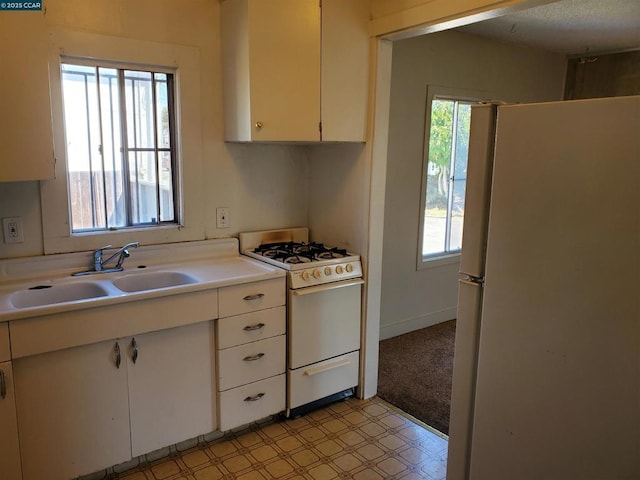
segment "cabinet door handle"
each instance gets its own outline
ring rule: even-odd
[[[132,360],[133,364],[135,364],[137,360],[138,356],[138,350],[136,341],[134,336],[131,341],[132,355]]]
[[[262,392],[255,395],[246,397],[244,400],[246,402],[254,402],[260,400],[265,394],[266,393]]]
[[[115,364],[117,368],[118,369],[119,369],[121,362],[121,354],[119,344],[117,341],[115,344],[115,349],[114,347],[116,357]]]
[[[259,324],[249,325],[246,326],[242,329],[245,331],[254,331],[262,329],[265,325],[264,323],[257,323]]]
[[[266,354],[262,353],[257,353],[259,354],[248,356],[243,358],[243,361],[255,361],[261,359]]]
[[[248,301],[256,300],[264,297],[264,294],[262,293],[256,293],[258,294],[248,295],[242,298],[245,300]]]
[[[7,394],[6,379],[5,374],[3,370],[0,370],[0,395],[3,400],[5,399]]]

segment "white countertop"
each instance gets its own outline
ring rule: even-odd
[[[68,265],[62,270],[66,273],[38,271],[36,275],[21,275],[14,281],[6,277],[0,286],[0,322],[93,308],[166,296],[200,291],[238,284],[283,277],[287,274],[281,269],[236,253],[231,255],[235,239],[226,239],[222,241],[194,242],[185,245],[184,252],[170,256],[175,261],[163,263],[162,258],[166,259],[167,246],[150,247],[146,254],[139,255],[139,261],[134,260],[138,251],[132,250],[131,257],[126,261],[124,270],[120,272],[95,274],[82,276],[70,276]],[[19,308],[15,307],[10,297],[17,292],[24,291],[35,286],[48,285],[52,286],[86,282],[95,283],[107,291],[108,295],[86,299]],[[124,276],[164,271],[180,272],[195,277],[196,282],[183,285],[127,293],[118,289],[111,281]],[[216,245],[224,243],[225,254],[221,255],[215,252]],[[192,253],[197,250],[198,256]]]

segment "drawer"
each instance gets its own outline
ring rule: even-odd
[[[219,401],[220,409],[220,430],[225,431],[269,416],[284,411],[285,407],[285,374],[276,376],[225,391],[220,393]]]
[[[222,318],[217,321],[217,332],[218,348],[223,349],[280,335],[284,335],[286,330],[286,310],[284,306],[269,309],[236,316]]]
[[[5,323],[0,323],[0,362],[8,361],[11,359],[9,338],[8,323],[4,322]]]
[[[224,317],[242,314],[283,305],[285,304],[286,288],[286,283],[284,278],[274,279],[226,287],[219,289],[219,317]]]
[[[337,357],[294,370],[289,370],[289,403],[288,408],[294,408],[325,397],[349,388],[357,386],[358,382],[359,362],[359,351]]]
[[[218,359],[219,375],[218,390],[222,391],[269,377],[277,375],[285,372],[286,341],[284,335],[278,336],[218,351]]]

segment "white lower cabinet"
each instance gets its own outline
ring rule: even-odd
[[[132,453],[134,457],[216,430],[213,354],[213,322],[202,322],[193,325],[136,336],[130,339],[128,345],[128,376]],[[138,352],[135,364],[133,360],[134,347]]]
[[[218,351],[219,376],[218,387],[220,391],[246,384],[283,373],[286,367],[286,343],[284,334],[274,337]]]
[[[17,411],[24,480],[66,479],[94,472],[121,463],[139,455],[215,430],[215,397],[213,385],[213,322],[201,322],[195,324],[22,358],[14,361]]]
[[[286,405],[286,336],[285,279],[276,279],[237,286],[221,288],[219,292],[220,318],[216,322],[217,362],[220,430],[226,431],[283,411]]]
[[[11,362],[0,363],[0,478],[4,480],[19,480],[22,478],[18,437],[12,366]]]
[[[228,390],[220,393],[220,430],[225,431],[272,415],[284,410],[286,399],[286,377],[284,373],[279,375]]]
[[[16,402],[24,480],[67,479],[93,472],[129,460],[131,456],[130,432],[126,364],[122,359],[124,345],[119,341],[106,341],[98,343],[14,360]],[[118,347],[120,351],[120,368],[116,368]]]

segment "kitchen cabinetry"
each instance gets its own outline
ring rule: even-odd
[[[215,430],[212,349],[212,322],[201,322],[181,327],[21,358],[15,361],[19,429],[24,468],[24,480],[68,478],[97,471],[165,446]]]
[[[0,161],[0,182],[50,179],[54,177],[53,136],[52,131],[48,64],[48,48],[46,26],[43,12],[4,11],[0,17],[0,64],[4,67],[0,69]]]
[[[10,348],[9,343],[8,328],[6,323],[0,323],[0,478],[4,480],[21,480],[21,469],[18,438],[13,377],[12,364],[10,361]]]
[[[136,456],[216,430],[213,355],[213,322],[202,322],[183,327],[144,334],[128,339],[127,366],[131,429],[132,456]]]
[[[19,449],[13,380],[12,366],[11,362],[0,363],[0,470],[0,477],[4,480],[18,480],[22,479]]]
[[[322,0],[322,6],[318,0],[225,0],[221,7],[225,136],[226,141],[292,141],[296,142],[349,141],[363,142],[365,137],[368,78],[368,2],[364,0]]]
[[[284,410],[286,397],[286,336],[285,279],[275,279],[219,289],[219,305],[220,317],[216,322],[217,355],[220,429],[224,431],[257,420]]]
[[[126,363],[122,363],[126,345],[119,341],[106,341],[90,345],[46,353],[14,360],[16,398],[24,480],[57,479],[66,479],[93,472],[131,459],[131,448],[127,386]],[[121,361],[120,368],[116,367],[119,348]]]

